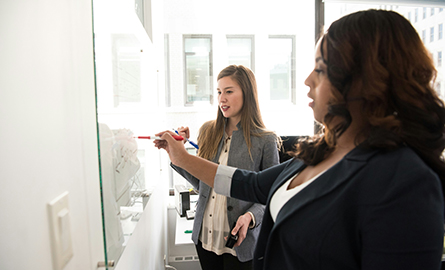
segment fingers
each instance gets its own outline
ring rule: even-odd
[[[188,127],[184,127],[182,126],[177,129],[179,135],[180,135],[188,139],[190,136],[190,132]]]
[[[161,140],[154,140],[153,142],[155,147],[159,149],[164,149],[168,151],[166,152],[169,152],[168,145],[168,141],[164,138]],[[174,135],[169,132],[171,131],[164,131],[162,132],[156,133],[155,136],[158,136],[162,138],[163,135],[164,137],[164,134],[169,134]],[[170,136],[169,135],[170,139],[175,140]]]
[[[250,214],[247,215],[249,216],[244,215],[240,216],[237,221],[235,226],[231,232],[231,234],[235,235],[238,234],[238,239],[234,246],[235,247],[240,246],[243,241],[246,237],[248,228],[251,220]]]
[[[161,137],[162,140],[154,140],[153,142],[155,147],[156,147],[159,149],[164,149],[168,151],[166,152],[170,152],[168,150],[169,140],[174,140],[171,135],[175,135],[174,134],[174,133],[172,134],[172,132],[167,130],[167,131],[160,132],[155,134],[155,136]]]
[[[167,143],[163,140],[154,140],[153,142],[155,147],[159,149],[165,149],[167,145]]]
[[[186,133],[187,132],[181,131],[183,130],[178,129],[178,135],[182,136],[184,138],[188,139],[188,137]],[[183,140],[184,145],[187,141],[188,140]]]
[[[155,136],[158,136],[162,138],[162,136],[166,133],[167,133],[171,135],[175,135],[175,133],[169,130],[166,130],[155,134]]]
[[[161,138],[162,140],[155,140],[155,142],[162,142],[163,139],[164,140],[171,143],[176,140],[171,136],[174,135],[178,135],[173,132],[168,130],[161,132],[155,134],[155,136],[157,136]]]
[[[161,140],[155,140],[154,142],[155,146],[159,149],[165,149],[170,157],[170,161],[175,165],[180,166],[182,160],[183,161],[187,162],[187,156],[189,155],[184,147],[183,140],[178,141],[173,138],[172,135],[176,135],[177,134],[171,131],[167,130],[166,131],[160,132],[154,135],[161,137]]]
[[[161,139],[165,140],[170,143],[174,142],[172,141],[176,141],[172,136],[172,135],[176,135],[176,134],[170,131],[166,131],[168,132],[164,132],[161,136],[160,134]]]

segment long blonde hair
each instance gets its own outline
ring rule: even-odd
[[[242,128],[244,137],[248,148],[249,154],[252,160],[251,151],[251,143],[250,136],[262,136],[268,134],[274,134],[273,132],[266,129],[261,116],[258,100],[257,86],[254,74],[251,70],[241,65],[230,65],[222,70],[218,75],[217,80],[225,77],[229,77],[233,80],[238,83],[243,93],[243,105],[240,112],[241,116],[240,124]],[[209,121],[203,124],[199,131],[198,142],[200,148],[197,155],[209,160],[213,159],[217,155],[218,146],[224,135],[225,124],[226,120],[219,107],[218,107],[216,120]]]

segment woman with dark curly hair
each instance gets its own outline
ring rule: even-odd
[[[266,205],[262,226],[254,257],[254,269],[380,269],[440,269],[443,246],[445,165],[442,155],[445,145],[445,107],[431,86],[436,74],[432,61],[417,33],[408,20],[396,12],[381,10],[367,10],[348,15],[333,23],[317,44],[315,56],[315,67],[304,83],[309,87],[310,104],[316,120],[323,125],[322,133],[310,139],[298,143],[293,159],[258,173],[222,166],[188,155],[181,143],[172,139],[169,132],[161,132],[163,140],[154,142],[157,147],[166,149],[173,163],[185,169],[214,188],[216,192],[229,196]]]

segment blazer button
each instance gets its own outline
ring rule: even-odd
[[[230,211],[234,210],[233,209],[233,206],[228,206],[227,210]]]

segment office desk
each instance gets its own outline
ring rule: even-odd
[[[201,270],[195,246],[191,239],[191,233],[185,233],[186,230],[192,230],[194,220],[187,220],[185,217],[181,218],[175,208],[174,199],[172,195],[171,202],[168,208],[168,255],[169,259],[168,261],[170,265],[182,270]],[[194,195],[190,197],[194,210],[197,198],[195,200]]]
[[[191,237],[192,233],[191,232],[193,228],[193,221],[195,220],[188,220],[184,217],[181,218],[178,214],[176,220],[175,245],[186,244],[193,244]],[[190,233],[186,233],[186,231],[190,231]]]
[[[191,238],[194,220],[193,219],[189,220],[188,221],[185,217],[181,217],[177,213],[176,218],[175,243],[176,245],[185,244],[193,244]],[[190,198],[190,207],[191,209],[195,209],[197,198],[198,200],[198,195],[191,195]],[[188,231],[187,233],[185,232]]]

